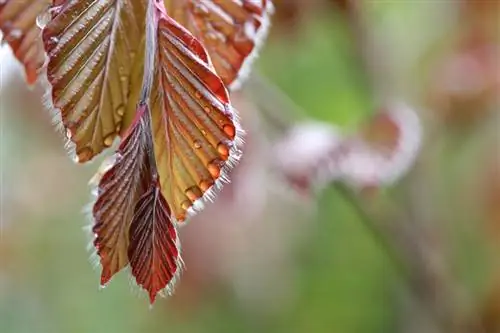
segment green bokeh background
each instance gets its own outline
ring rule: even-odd
[[[98,273],[88,265],[87,241],[80,227],[86,223],[79,210],[88,199],[85,182],[95,165],[72,170],[80,173],[79,180],[70,184],[72,190],[64,195],[70,197],[55,211],[43,211],[25,228],[17,226],[3,226],[0,262],[0,333],[53,333],[57,332],[128,333],[148,332],[195,333],[386,333],[397,332],[398,303],[395,290],[400,281],[394,268],[371,233],[365,227],[349,203],[333,189],[326,190],[318,198],[319,211],[311,223],[312,237],[296,251],[294,262],[299,273],[298,296],[294,304],[268,316],[247,311],[237,303],[230,293],[215,292],[185,317],[172,310],[177,305],[170,299],[161,299],[152,310],[148,308],[147,301],[131,288],[125,274],[121,274],[103,291],[97,289]],[[353,128],[374,111],[375,106],[367,79],[356,53],[352,37],[340,15],[333,12],[315,13],[301,24],[291,38],[273,34],[260,57],[257,66],[260,72],[279,87],[312,118],[339,125],[343,128]],[[29,154],[54,144],[49,138],[44,143],[44,133],[37,130],[36,124],[26,124],[23,118],[5,114],[10,111],[7,106],[3,110],[4,138],[2,142],[2,161],[6,167],[2,177],[16,177],[15,166],[30,162]],[[426,35],[435,27],[429,23],[436,14],[430,12],[432,1],[375,1],[370,8],[375,21],[388,19],[395,29],[405,30],[409,36],[400,42],[410,44],[414,35]],[[484,247],[480,238],[468,220],[457,224],[457,253],[463,260],[458,261],[458,274],[474,293],[481,294],[485,278]],[[445,179],[441,196],[449,200],[457,176],[450,175],[448,167],[455,164],[452,159],[470,154],[448,142],[442,142],[446,155],[442,174],[451,179]],[[44,178],[43,170],[30,176],[33,180]],[[36,181],[32,185],[35,192],[38,185]],[[59,199],[47,197],[47,201]],[[20,224],[26,221],[13,221]]]

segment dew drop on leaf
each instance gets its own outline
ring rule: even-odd
[[[85,147],[77,153],[77,155],[75,158],[75,162],[79,163],[83,163],[89,160],[93,156],[93,152],[91,148],[87,147]]]
[[[199,189],[195,186],[194,186],[185,191],[186,196],[193,202],[201,197],[201,194]]]
[[[125,113],[125,107],[122,105],[118,107],[116,111],[119,116],[123,116]]]
[[[200,189],[204,192],[206,192],[213,184],[214,183],[210,180],[202,180],[199,184]]]
[[[229,150],[227,146],[225,144],[221,143],[219,145],[218,143],[217,149],[218,153],[223,157],[227,159],[227,158],[229,155]]]
[[[104,145],[108,146],[108,147],[112,145],[115,135],[114,133],[112,134],[111,134],[105,137],[104,141]]]
[[[51,18],[51,15],[49,11],[45,11],[36,17],[36,24],[40,29],[44,29],[46,25],[50,22]]]
[[[235,127],[232,125],[227,124],[223,126],[223,130],[232,140],[235,136]]]
[[[207,167],[208,170],[210,174],[213,178],[218,178],[220,175],[220,168],[214,163],[209,163]]]
[[[189,209],[190,206],[191,208],[191,202],[190,202],[187,200],[186,200],[181,203],[181,207],[185,210]]]

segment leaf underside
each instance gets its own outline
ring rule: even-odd
[[[226,85],[233,87],[245,73],[249,71],[253,56],[258,50],[266,36],[269,23],[269,17],[273,9],[271,0],[164,0],[167,14],[191,32],[205,47],[212,61],[216,71]]]
[[[51,2],[50,0],[6,0],[0,2],[0,29],[3,34],[4,40],[9,44],[13,51],[16,58],[23,64],[28,84],[34,84],[38,78],[38,74],[44,63],[45,57],[41,35],[41,31],[36,22],[37,17],[47,10]]]
[[[134,116],[136,105],[141,88],[144,54],[145,0],[74,0],[65,2],[61,5],[54,3],[51,8],[52,18],[43,31],[43,41],[49,60],[47,71],[48,80],[52,88],[52,100],[54,108],[60,115],[68,138],[75,146],[77,161],[81,163],[88,161],[112,144],[116,136],[126,130]]]
[[[150,299],[150,303],[154,303],[157,293],[166,288],[170,292],[176,277],[181,269],[181,264],[177,234],[177,232],[170,216],[170,210],[167,203],[162,195],[158,184],[153,182],[147,191],[142,195],[137,203],[130,229],[130,244],[128,252],[132,273],[138,284],[148,291]]]
[[[148,143],[146,134],[150,125],[144,122],[143,112],[138,114],[136,120],[127,134],[123,139],[115,154],[112,158],[112,163],[104,162],[108,166],[100,178],[97,190],[97,198],[93,208],[94,225],[92,230],[96,237],[94,243],[102,266],[101,285],[105,285],[110,280],[112,276],[126,266],[129,262],[127,254],[130,223],[133,217],[135,204],[140,196],[146,191],[149,178],[150,168],[147,147]]]
[[[150,118],[145,106],[140,106],[136,118],[115,154],[114,161],[103,174],[99,181],[97,199],[93,209],[94,224],[93,231],[95,235],[94,243],[102,265],[101,284],[105,285],[113,275],[130,263],[132,273],[138,284],[148,291],[152,304],[158,292],[172,285],[181,268],[181,261],[176,230],[171,218],[170,208],[160,192],[156,167],[150,163],[153,157],[151,137],[149,133]]]
[[[224,173],[238,157],[238,126],[234,112],[231,107],[227,91],[222,81],[216,74],[209,60],[203,45],[184,28],[166,14],[160,3],[156,9],[157,28],[156,33],[155,68],[151,101],[152,132],[156,162],[159,174],[162,193],[170,206],[176,221],[184,221],[194,204],[204,195],[210,196],[210,189],[219,179],[224,180]]]
[[[230,0],[168,1],[172,11],[166,11],[163,0],[73,0],[63,1],[55,0],[50,8],[51,18],[42,33],[45,50],[48,55],[47,76],[52,89],[52,102],[66,130],[67,137],[74,145],[78,162],[86,162],[111,145],[118,134],[122,140],[115,153],[97,175],[97,197],[92,211],[94,244],[102,266],[101,284],[106,284],[119,271],[128,265],[138,284],[148,291],[151,303],[162,289],[170,291],[181,268],[180,248],[176,227],[201,206],[202,199],[212,199],[214,188],[227,181],[226,173],[239,159],[240,129],[225,86],[236,81],[247,58],[256,49],[258,36],[263,32],[270,8],[268,0]],[[166,14],[175,15],[188,29]],[[189,7],[189,12],[180,13]]]

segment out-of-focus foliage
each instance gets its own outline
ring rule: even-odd
[[[363,219],[341,192],[329,187],[316,198],[295,196],[272,171],[272,134],[262,130],[266,117],[259,117],[257,106],[266,103],[278,116],[293,119],[293,112],[277,101],[233,97],[249,134],[241,166],[233,172],[234,182],[223,190],[217,201],[184,227],[181,238],[186,269],[173,297],[157,302],[151,311],[130,285],[125,274],[119,274],[108,288],[98,291],[98,271],[89,269],[86,236],[80,229],[89,223],[78,213],[89,198],[85,184],[98,164],[77,168],[67,156],[42,107],[39,88],[26,89],[20,67],[13,64],[12,54],[1,48],[0,131],[1,186],[0,281],[0,333],[41,332],[163,332],[188,333],[264,332],[373,333],[410,332],[432,322],[377,239],[365,226]],[[443,281],[460,292],[460,309],[482,322],[488,333],[498,331],[500,314],[498,245],[500,241],[497,207],[500,203],[498,155],[498,56],[488,52],[498,52],[499,39],[494,33],[486,38],[489,47],[467,53],[458,41],[467,36],[467,22],[495,22],[494,7],[473,11],[482,19],[464,17],[459,1],[360,1],[369,40],[375,40],[383,54],[371,51],[353,31],[351,13],[337,1],[277,1],[277,14],[294,12],[298,19],[275,22],[269,40],[257,63],[258,69],[288,95],[309,117],[349,130],[360,124],[379,106],[373,91],[379,88],[415,106],[423,120],[426,136],[415,169],[397,186],[386,191],[392,206],[407,213],[407,219],[388,220],[389,226],[404,224],[411,229],[409,235],[393,235],[404,250],[398,254],[407,261],[412,256],[403,251],[425,239],[424,264],[449,273],[428,278],[437,285],[420,284],[422,294],[436,294]],[[468,70],[473,70],[487,93],[462,93],[472,82]],[[384,217],[383,203],[376,201],[370,207]],[[468,98],[467,103],[450,103],[457,98]],[[414,280],[421,278],[418,271],[412,271]],[[419,263],[407,262],[410,269]],[[489,62],[482,60],[486,51]],[[420,332],[436,332],[431,328]],[[461,311],[455,320],[462,320]]]

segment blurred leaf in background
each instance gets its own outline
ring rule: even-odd
[[[87,236],[81,229],[88,224],[81,210],[89,199],[87,181],[100,161],[84,167],[73,165],[52,128],[50,116],[41,106],[43,88],[26,89],[21,68],[4,45],[0,52],[1,169],[2,175],[2,225],[0,243],[0,333],[73,332],[278,333],[400,333],[456,333],[438,329],[430,304],[442,304],[457,312],[447,316],[460,323],[472,317],[484,324],[484,333],[497,332],[499,313],[497,239],[485,226],[494,224],[497,195],[494,188],[487,191],[478,184],[492,183],[495,178],[483,169],[498,152],[499,67],[496,7],[479,6],[480,1],[378,1],[276,0],[277,14],[269,39],[257,62],[259,74],[291,100],[290,105],[246,88],[233,96],[248,134],[242,165],[233,171],[233,182],[223,190],[216,202],[192,220],[180,233],[186,267],[174,296],[156,303],[152,310],[127,279],[127,274],[119,274],[105,290],[98,289],[99,274],[88,261]],[[296,194],[273,168],[275,137],[283,135],[268,122],[262,104],[291,125],[304,120],[320,121],[346,132],[361,125],[389,98],[401,99],[412,105],[423,120],[425,132],[424,144],[416,166],[397,186],[377,194],[385,200],[371,200],[360,195],[375,218],[382,219],[396,253],[410,273],[403,276],[351,201],[333,185],[315,196],[305,197]],[[473,30],[484,37],[486,47],[464,48],[461,42],[478,22],[491,22]],[[484,91],[472,96],[461,88],[469,87],[478,76]],[[448,287],[453,295],[459,294],[455,307],[440,301],[440,294],[448,296]],[[475,114],[474,126],[462,126],[473,122],[466,114]],[[489,167],[493,174],[500,172],[496,166]],[[454,112],[464,122],[454,122]],[[483,333],[466,328],[460,332]],[[402,218],[391,213],[403,211]]]

